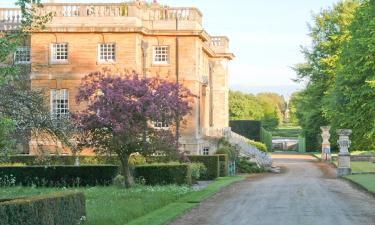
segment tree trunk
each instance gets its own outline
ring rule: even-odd
[[[129,164],[129,156],[127,155],[123,155],[125,156],[121,157],[122,171],[122,173],[125,179],[125,187],[128,188],[132,187],[134,184],[134,180],[132,175],[131,172]]]

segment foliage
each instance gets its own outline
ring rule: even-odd
[[[100,186],[85,188],[70,188],[66,189],[56,188],[38,188],[22,187],[18,186],[9,188],[0,188],[0,196],[3,198],[9,198],[40,195],[65,190],[71,190],[83,192],[86,198],[86,203],[87,219],[85,225],[104,225],[102,224],[119,225],[128,224],[130,221],[148,214],[169,204],[177,201],[193,191],[192,189],[186,186],[178,186],[174,185],[162,186],[143,186],[137,185],[130,189],[120,188],[113,186]]]
[[[244,157],[240,157],[236,162],[236,167],[237,173],[258,173],[265,172],[265,169],[261,167],[260,167],[254,162],[249,161],[249,159]]]
[[[264,144],[263,143],[251,140],[247,142],[249,143],[248,144],[255,146],[257,149],[263,152],[268,152],[267,146]]]
[[[181,185],[185,184],[190,185],[192,184],[192,172],[189,164],[149,164],[147,165],[142,165],[134,167],[134,177],[138,179],[144,179],[146,185],[157,185],[176,184]]]
[[[18,225],[22,224],[27,225],[33,225],[37,224],[42,225],[53,224],[57,225],[78,224],[83,217],[84,219],[86,215],[85,202],[85,195],[81,192],[64,192],[62,193],[57,193],[45,195],[24,198],[16,199],[11,199],[8,201],[0,202],[0,224],[14,225]]]
[[[301,132],[302,131],[300,127],[295,126],[283,127],[285,126],[278,128],[273,131],[272,130],[272,135],[276,137],[296,137],[300,136]]]
[[[284,98],[278,94],[272,93],[261,93],[256,96],[251,94],[247,94],[237,91],[236,92],[230,91],[229,94],[229,112],[230,120],[261,120],[264,127],[271,130],[275,128],[282,122],[286,104]]]
[[[74,116],[77,123],[81,125],[82,129],[88,133],[88,137],[85,140],[85,145],[93,148],[97,153],[104,154],[116,153],[122,165],[122,172],[126,179],[126,186],[129,187],[133,184],[128,162],[130,154],[138,152],[143,155],[149,155],[158,151],[163,152],[168,155],[177,154],[178,143],[178,139],[172,132],[172,123],[182,118],[190,112],[190,108],[188,99],[191,95],[190,91],[179,84],[158,78],[159,77],[148,78],[140,77],[135,73],[124,75],[114,75],[99,73],[91,73],[83,78],[77,98],[78,103],[84,102],[88,103],[87,108]],[[152,124],[152,121],[167,121],[171,123],[171,129],[155,129]]]
[[[197,181],[207,173],[207,169],[205,165],[202,163],[191,163],[191,171],[192,181],[195,182]]]
[[[0,167],[0,177],[3,178],[12,176],[15,180],[15,184],[29,186],[59,186],[63,187],[72,186],[82,186],[107,185],[111,184],[118,170],[118,166],[102,165],[96,165],[92,166],[12,166]]]
[[[324,114],[334,128],[340,127],[353,129],[353,133],[351,136],[352,144],[352,148],[370,150],[375,148],[375,90],[369,87],[366,81],[375,79],[375,36],[374,32],[375,26],[375,1],[364,1],[357,10],[353,21],[349,27],[351,37],[345,44],[339,59],[336,71],[336,78],[334,84],[327,94],[327,98],[325,102]]]
[[[272,141],[273,137],[272,133],[263,128],[261,128],[261,142],[265,144],[267,147],[267,149],[271,151],[273,147]]]
[[[213,180],[219,177],[220,175],[220,167],[219,156],[217,155],[208,155],[210,156],[204,155],[189,155],[188,158],[191,162],[196,163],[203,163],[207,169],[207,173],[202,175],[200,179],[203,180]]]
[[[15,128],[15,124],[13,120],[10,119],[0,118],[0,163],[2,160],[1,156],[5,155],[5,160],[7,160],[9,150],[13,148],[14,144],[14,142],[11,137],[11,135],[13,132]]]
[[[133,166],[146,164],[146,158],[143,156],[139,154],[132,154],[129,159],[129,164]]]
[[[217,154],[219,155],[220,171],[220,175],[218,176],[223,177],[228,176],[229,170],[229,165],[228,154]]]
[[[297,81],[307,82],[306,88],[302,91],[292,97],[292,106],[296,108],[295,112],[291,112],[296,116],[303,130],[303,134],[306,138],[306,142],[310,149],[318,149],[320,144],[320,126],[325,126],[329,124],[330,120],[325,115],[325,103],[327,96],[331,91],[336,79],[337,69],[337,65],[342,54],[346,41],[350,39],[351,34],[348,28],[354,17],[354,13],[359,4],[356,0],[351,1],[347,0],[334,4],[332,8],[325,9],[313,16],[314,25],[310,25],[310,35],[312,42],[312,47],[303,47],[302,52],[305,57],[305,62],[297,65],[294,68],[298,76]],[[340,111],[336,108],[335,112]]]
[[[260,141],[261,137],[261,128],[262,126],[261,121],[247,120],[231,120],[230,123],[231,130],[239,134],[248,138],[249,139]]]

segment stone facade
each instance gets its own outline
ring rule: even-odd
[[[45,29],[31,33],[30,39],[31,57],[31,70],[32,88],[45,90],[47,98],[51,98],[50,89],[68,89],[68,97],[69,111],[75,111],[84,107],[75,103],[75,98],[81,78],[91,72],[109,70],[116,72],[133,71],[150,76],[157,76],[174,81],[177,79],[192,91],[196,97],[192,103],[193,109],[191,114],[186,118],[181,128],[181,142],[183,150],[191,154],[200,154],[214,152],[214,139],[223,135],[228,128],[228,62],[234,58],[233,54],[229,52],[228,45],[229,40],[225,37],[212,37],[202,28],[202,14],[197,8],[173,8],[161,6],[156,3],[148,4],[138,1],[130,3],[118,4],[87,4],[49,3],[37,12],[43,14],[50,12],[54,14],[53,19],[47,25]],[[114,60],[100,61],[100,44],[114,44]],[[53,44],[67,44],[67,60],[57,63],[53,58],[57,56]],[[155,57],[157,47],[165,47],[166,58],[163,63],[155,63]]]

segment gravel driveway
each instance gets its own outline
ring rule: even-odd
[[[208,224],[217,225],[375,225],[375,197],[357,189],[346,181],[336,178],[335,169],[324,163],[319,162],[310,155],[274,155],[274,162],[282,168],[283,174],[276,174],[256,175],[226,188],[170,224],[177,225],[204,225]]]

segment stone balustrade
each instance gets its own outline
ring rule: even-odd
[[[211,36],[209,40],[205,43],[209,48],[213,49],[214,52],[219,53],[225,53],[229,52],[229,40],[227,37],[223,36]]]
[[[0,8],[0,31],[6,31],[17,30],[21,24],[21,19],[22,19],[21,15],[21,10],[18,8]]]
[[[203,128],[203,135],[207,137],[211,137],[216,138],[226,137],[231,131],[231,128],[229,127],[221,128],[209,127],[207,128]]]

